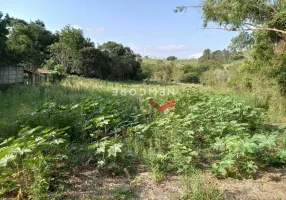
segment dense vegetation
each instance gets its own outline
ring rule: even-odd
[[[68,26],[64,27],[61,31],[54,33],[46,29],[44,22],[39,20],[35,21],[27,22],[23,20],[5,16],[0,11],[0,63],[0,67],[13,64],[21,65],[30,68],[46,68],[63,75],[68,74],[81,75],[85,77],[105,79],[140,79],[140,65],[141,61],[130,48],[117,43],[110,41],[96,47],[89,38],[85,38],[82,30]]]
[[[18,64],[33,68],[42,67],[70,76],[59,83],[34,86],[18,85],[0,93],[0,197],[16,197],[20,199],[61,199],[71,186],[65,181],[76,167],[85,165],[98,170],[101,174],[124,175],[130,177],[136,173],[138,165],[142,164],[147,166],[156,181],[162,181],[170,174],[177,174],[185,178],[186,190],[181,199],[222,199],[220,192],[209,184],[201,184],[201,174],[199,169],[206,168],[216,177],[222,178],[249,179],[256,177],[258,172],[268,167],[286,167],[286,130],[284,126],[273,126],[269,121],[285,120],[286,107],[285,95],[286,91],[285,70],[285,16],[286,2],[282,0],[271,1],[263,0],[203,0],[199,8],[203,10],[204,26],[211,22],[223,29],[240,32],[227,49],[211,51],[207,48],[199,59],[183,61],[171,56],[164,60],[156,60],[136,54],[128,47],[110,41],[96,47],[89,39],[84,37],[82,30],[67,26],[57,33],[49,32],[42,21],[28,22],[0,14],[0,64]],[[160,104],[175,99],[176,105],[161,113],[147,103],[150,96]],[[160,95],[141,94],[141,90],[159,90],[163,88],[175,90],[174,94]],[[128,92],[115,96],[113,90],[136,91],[135,96]],[[125,79],[125,82],[111,82],[105,79]],[[126,81],[128,79],[147,80],[142,83]],[[180,84],[169,84],[175,82],[203,84],[202,85]],[[185,11],[188,7],[179,7],[174,11]]]
[[[175,91],[174,95],[154,97],[155,102],[163,103],[171,99],[176,99],[176,106],[162,113],[147,105],[148,95],[124,96],[112,96],[114,88],[131,90],[156,89],[159,85],[126,84],[75,78],[71,77],[60,84],[39,86],[34,88],[25,86],[18,86],[1,95],[1,109],[3,113],[0,119],[1,123],[0,130],[2,134],[0,153],[1,175],[0,174],[1,193],[27,196],[35,199],[58,198],[62,191],[56,189],[67,190],[69,185],[65,182],[65,176],[59,172],[68,171],[78,165],[86,163],[101,171],[115,174],[135,173],[138,162],[146,164],[152,173],[155,180],[160,181],[169,173],[178,173],[187,177],[192,176],[196,167],[204,163],[210,163],[211,170],[214,175],[224,177],[231,177],[240,179],[253,177],[259,169],[268,166],[282,166],[286,164],[286,146],[285,129],[264,125],[264,110],[249,106],[246,102],[234,98],[228,95],[220,95],[202,88],[183,86],[163,86]],[[218,198],[219,194],[214,192],[208,193],[212,189],[201,188],[201,196],[218,195],[212,198]],[[19,114],[13,113],[9,118],[5,117],[15,107],[19,109]],[[20,96],[26,108],[22,108],[15,99]],[[185,194],[191,198],[192,192],[187,190]],[[31,102],[31,95],[37,101]]]

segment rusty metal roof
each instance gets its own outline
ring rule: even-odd
[[[39,69],[41,68],[36,69],[36,70],[28,68],[24,68],[24,71],[36,74],[50,74],[50,72],[44,69]]]
[[[50,72],[44,69],[38,68],[36,71],[41,74],[50,74]]]

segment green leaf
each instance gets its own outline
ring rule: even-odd
[[[108,151],[108,156],[111,157],[111,156],[116,157],[117,153],[121,152],[121,147],[124,145],[120,143],[117,143],[111,146],[110,147]]]

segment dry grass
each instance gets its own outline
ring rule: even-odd
[[[210,174],[206,174],[206,176],[210,182],[214,183],[219,190],[224,194],[224,198],[227,199],[253,200],[278,200],[278,199],[282,200],[286,199],[286,170],[278,169],[267,169],[269,170],[263,171],[259,174],[255,180],[243,180],[225,179],[219,180],[213,177],[212,178]]]

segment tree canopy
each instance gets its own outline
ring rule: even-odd
[[[166,60],[171,61],[177,60],[177,57],[175,56],[170,56],[166,58]]]
[[[84,36],[83,30],[71,27],[70,25],[65,26],[63,29],[54,33],[46,29],[44,22],[40,20],[27,22],[24,20],[11,17],[0,12],[0,58],[1,66],[6,63],[18,64],[30,68],[46,68],[50,70],[54,70],[61,74],[70,74],[83,76],[92,78],[111,79],[134,79],[140,75],[142,58],[140,54],[135,54],[130,47],[111,41],[105,43],[96,47],[92,41]]]
[[[23,62],[32,66],[30,67],[39,68],[43,64],[44,60],[49,57],[48,46],[52,44],[56,40],[56,36],[46,29],[44,22],[39,20],[32,22],[28,23],[24,22],[26,21],[13,19],[11,25],[11,29],[7,43],[9,50],[13,51],[13,59],[19,62]]]
[[[9,32],[8,29],[9,17],[8,15],[4,15],[0,10],[0,62],[3,62],[7,60],[7,46],[6,42],[7,40],[7,36]]]
[[[207,27],[210,21],[218,24],[220,28],[231,31],[264,30],[276,32],[278,34],[286,34],[285,28],[286,20],[285,16],[286,2],[285,0],[202,0],[200,5],[192,6],[180,6],[175,9],[175,12],[181,12],[191,7],[200,8],[202,9],[204,22],[203,26]]]

